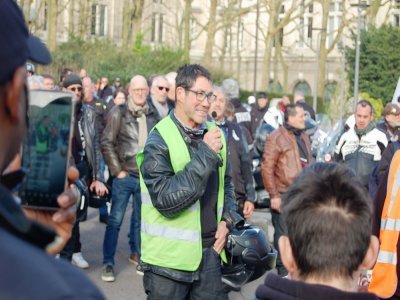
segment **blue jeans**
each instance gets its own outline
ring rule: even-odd
[[[103,264],[115,265],[114,258],[116,250],[120,228],[123,221],[124,216],[130,196],[133,195],[133,209],[131,219],[131,227],[130,240],[131,254],[138,254],[140,257],[140,234],[141,212],[141,200],[139,179],[131,175],[129,175],[121,179],[114,177],[112,189],[112,202],[111,209],[105,233],[103,245]]]

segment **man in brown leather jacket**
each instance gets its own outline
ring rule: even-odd
[[[303,167],[313,162],[313,158],[311,153],[310,140],[308,136],[305,132],[305,124],[306,118],[304,108],[299,104],[290,104],[286,106],[284,118],[285,122],[283,126],[276,130],[267,138],[264,150],[262,165],[262,175],[264,185],[270,196],[270,203],[272,218],[272,222],[275,230],[274,237],[274,245],[277,250],[279,237],[282,235],[282,221],[280,211],[282,193],[286,192],[294,180],[297,174],[301,171]],[[278,274],[284,277],[287,273],[278,255],[277,266]]]
[[[106,125],[102,136],[101,145],[103,156],[111,174],[114,177],[112,187],[112,203],[111,210],[107,225],[103,243],[103,262],[102,281],[111,282],[115,280],[114,269],[114,260],[118,239],[119,232],[130,196],[132,195],[133,199],[132,203],[133,207],[130,230],[130,242],[131,254],[129,259],[133,264],[137,265],[140,257],[140,233],[141,211],[141,202],[138,167],[136,161],[136,154],[143,149],[148,134],[153,127],[159,120],[159,116],[156,111],[151,109],[146,100],[149,91],[146,79],[142,76],[138,75],[131,78],[129,89],[129,96],[126,105],[118,106],[114,106],[108,114]]]

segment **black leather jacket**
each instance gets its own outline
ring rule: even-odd
[[[154,207],[165,217],[172,218],[177,216],[205,195],[204,194],[210,176],[217,168],[221,163],[221,159],[207,144],[200,140],[193,142],[191,136],[182,129],[180,125],[177,126],[188,148],[191,160],[180,173],[175,174],[171,165],[169,153],[167,146],[157,130],[153,130],[148,137],[144,151],[144,159],[141,169],[144,181],[148,189]],[[236,208],[229,161],[227,161],[224,190],[225,196],[222,218],[230,228],[243,223],[243,218],[236,212]],[[196,272],[187,272],[143,264],[142,266],[144,270],[150,270],[155,273],[172,278],[179,281],[190,281],[196,278]],[[173,121],[178,124],[173,110],[170,114]]]
[[[91,170],[93,180],[98,180],[104,182],[104,177],[101,171],[101,166],[100,161],[101,157],[100,146],[100,137],[97,128],[99,120],[93,107],[87,104],[83,104],[79,101],[76,105],[75,115],[74,132],[72,143],[72,152],[75,162],[78,163],[82,160],[82,152],[84,151],[87,162]],[[82,143],[78,126],[79,119],[81,122],[81,127],[83,132],[85,143],[84,150],[82,147]],[[81,174],[83,177],[89,174]]]
[[[125,104],[120,106],[114,106],[108,114],[107,117],[107,123],[102,135],[101,142],[101,148],[104,158],[112,176],[116,176],[123,170],[137,177],[139,176],[136,160],[136,155],[139,151],[138,146],[138,139],[139,133],[138,122],[136,118],[129,110]],[[146,116],[147,128],[148,132],[155,126],[159,119],[158,113],[150,107],[148,113]]]
[[[179,174],[174,174],[171,164],[167,146],[156,129],[148,137],[144,151],[144,161],[142,165],[141,170],[145,183],[148,188],[153,204],[158,211],[163,215],[167,217],[173,217],[177,215],[194,204],[203,195],[207,181],[210,175],[221,163],[221,158],[203,141],[199,141],[197,150],[191,142],[191,137],[178,126],[178,128],[187,144],[191,160]],[[237,214],[232,220],[230,213],[236,211],[236,207],[230,167],[229,161],[227,161],[225,180],[225,199],[222,219],[233,223],[233,225],[243,219]],[[177,123],[173,110],[170,114],[173,121]]]

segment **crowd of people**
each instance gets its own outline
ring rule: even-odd
[[[266,124],[274,130],[265,137],[262,158],[262,176],[264,185],[270,196],[270,207],[274,231],[274,245],[279,253],[276,265],[277,272],[270,272],[255,292],[257,299],[400,299],[398,249],[400,216],[399,175],[400,157],[398,135],[400,124],[400,107],[392,102],[385,107],[383,120],[374,123],[374,111],[370,102],[362,100],[357,103],[354,113],[354,123],[349,122],[335,149],[335,163],[316,163],[311,151],[310,137],[305,131],[307,118],[316,119],[316,115],[301,93],[295,93],[292,103],[289,97],[269,101],[267,93],[258,93],[248,107],[240,103],[239,82],[230,78],[215,86],[206,67],[196,64],[183,65],[175,72],[154,75],[148,78],[136,73],[125,87],[118,76],[111,87],[106,76],[95,82],[85,70],[62,69],[58,84],[52,75],[37,75],[34,63],[49,64],[52,58],[40,40],[29,34],[20,9],[13,0],[5,0],[0,3],[0,60],[4,66],[0,69],[0,137],[3,142],[0,151],[0,268],[7,274],[0,283],[0,293],[4,299],[53,299],[64,298],[104,299],[102,293],[73,264],[80,268],[88,268],[80,235],[80,226],[84,226],[85,214],[77,216],[75,203],[82,197],[73,183],[58,199],[59,208],[55,211],[21,208],[12,193],[18,168],[18,158],[26,126],[29,91],[37,89],[60,90],[70,93],[75,105],[71,146],[72,166],[68,174],[71,183],[81,181],[87,185],[89,193],[105,200],[99,208],[99,221],[106,224],[103,241],[102,281],[115,282],[115,256],[120,232],[129,200],[133,199],[129,238],[130,251],[126,259],[136,266],[137,273],[143,276],[143,286],[148,299],[228,299],[222,280],[221,264],[226,263],[225,249],[228,234],[250,219],[255,208],[256,196],[252,171],[253,142],[258,139],[259,128]],[[58,130],[50,128],[51,117],[45,115],[37,124],[32,142],[49,152]]]

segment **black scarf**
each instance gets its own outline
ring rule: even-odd
[[[289,132],[293,133],[296,139],[296,142],[298,146],[300,159],[300,162],[303,168],[304,167],[309,164],[308,151],[305,142],[301,137],[302,133],[306,130],[304,129],[295,128],[287,123],[285,123],[284,126]]]
[[[366,128],[360,129],[357,128],[357,125],[354,126],[355,131],[357,135],[359,138],[364,135],[366,134],[375,128],[375,122],[372,121]]]
[[[300,136],[305,130],[306,129],[302,129],[296,128],[292,126],[287,123],[284,123],[284,127],[291,132],[296,136]]]

